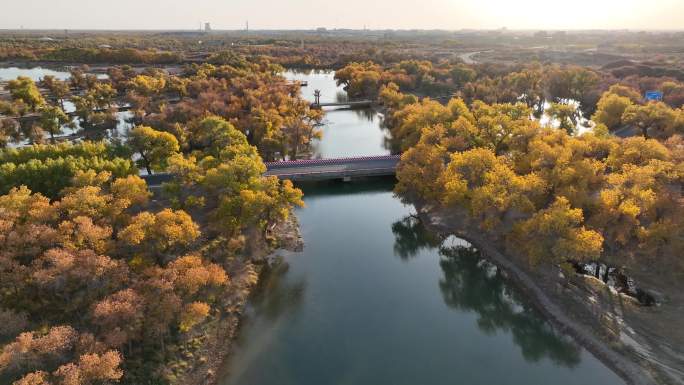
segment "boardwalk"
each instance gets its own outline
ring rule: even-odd
[[[376,156],[315,160],[304,160],[266,163],[267,169],[265,176],[276,176],[280,179],[287,179],[300,182],[306,181],[343,180],[350,180],[354,178],[368,177],[389,176],[395,175],[400,156],[396,155],[389,155],[385,156]],[[173,177],[171,174],[156,174],[142,176],[147,182],[150,187],[156,187],[165,182],[171,181]]]

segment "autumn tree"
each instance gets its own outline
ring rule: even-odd
[[[122,378],[123,372],[119,367],[124,359],[118,351],[108,351],[103,354],[94,353],[81,355],[77,362],[64,365],[58,368],[53,374],[63,385],[80,384],[93,384],[115,382]]]
[[[440,179],[446,166],[445,156],[447,156],[446,152],[431,144],[420,143],[405,152],[402,156],[401,161],[397,169],[397,176],[398,182],[394,189],[405,201],[416,201],[422,199],[430,200],[431,201],[440,199],[443,193],[443,185]]]
[[[538,65],[533,65],[528,68],[526,68],[521,71],[508,74],[505,78],[505,82],[509,84],[514,91],[529,108],[534,108],[538,117],[543,113],[545,99],[544,94],[544,76],[543,69]]]
[[[49,303],[49,307],[40,307],[33,310],[36,314],[40,311],[51,312],[64,311],[68,314],[86,311],[94,300],[123,286],[128,277],[128,271],[126,265],[121,261],[113,260],[109,257],[97,254],[89,250],[74,251],[63,249],[50,249],[40,257],[34,260],[32,269],[33,289],[45,302]]]
[[[196,325],[204,320],[209,315],[210,307],[208,304],[201,302],[193,302],[186,305],[183,310],[181,316],[180,326],[180,330],[185,332],[191,329]]]
[[[644,138],[649,138],[651,135],[660,138],[667,137],[672,135],[677,117],[677,112],[662,102],[651,102],[644,105],[634,105],[627,108],[622,117],[625,124],[632,125],[640,129]]]
[[[570,134],[574,134],[576,129],[578,114],[577,107],[573,105],[569,104],[561,103],[552,103],[549,107],[546,112],[552,119],[558,122],[559,128],[564,130]]]
[[[68,83],[64,81],[58,79],[51,75],[45,75],[41,81],[41,85],[48,89],[52,98],[58,102],[62,110],[65,108],[64,103],[66,99],[70,94],[70,88]]]
[[[623,124],[623,115],[626,110],[634,104],[629,97],[621,96],[615,93],[609,92],[605,92],[597,104],[597,110],[591,119],[597,123],[606,125],[610,131],[620,128]]]
[[[597,259],[601,254],[603,247],[603,238],[600,233],[583,227],[584,217],[581,209],[571,207],[568,200],[561,196],[547,208],[535,213],[530,219],[517,223],[508,240],[521,250],[533,265],[543,262],[563,263],[569,261],[583,261]]]
[[[39,108],[40,115],[39,122],[42,129],[48,132],[52,140],[54,141],[55,135],[60,134],[62,126],[70,121],[69,117],[64,112],[61,108],[56,106],[45,105]]]
[[[108,346],[119,348],[128,344],[128,351],[132,354],[132,342],[142,338],[142,329],[144,325],[144,312],[145,304],[144,299],[138,292],[131,288],[127,288],[114,293],[97,302],[92,309],[92,314],[94,322],[100,329],[99,334]]]
[[[199,227],[188,214],[182,211],[175,211],[168,208],[155,214],[143,212],[133,217],[130,224],[119,232],[119,239],[127,245],[132,246],[153,256],[158,253],[163,255],[157,256],[161,261],[172,257],[174,251],[182,250],[196,240],[200,235]]]
[[[677,185],[678,176],[673,163],[654,159],[644,165],[624,164],[621,170],[608,176],[606,187],[599,192],[599,208],[591,218],[592,223],[603,230],[608,244],[614,248],[637,245],[644,246],[649,243],[651,252],[660,254],[664,246],[677,240],[680,232],[678,222],[681,208],[678,203],[679,195],[670,188]]]
[[[58,326],[50,328],[46,333],[37,332],[26,332],[22,333],[12,342],[4,346],[0,355],[0,373],[20,374],[27,371],[31,371],[40,368],[48,368],[68,362],[72,354],[78,339],[78,334],[75,329],[69,326]]]
[[[176,138],[170,133],[158,131],[146,126],[138,126],[129,132],[128,144],[140,157],[139,163],[144,167],[149,174],[152,174],[153,170],[158,171],[165,169],[169,158],[180,150],[179,144]]]
[[[544,181],[535,174],[517,175],[502,158],[497,158],[490,149],[479,148],[459,153],[453,154],[443,176],[445,191],[442,203],[448,206],[461,206],[467,208],[473,216],[479,220],[482,227],[491,230],[503,225],[508,215],[533,212],[535,208],[535,203],[545,190]]]
[[[350,97],[362,97],[360,96],[374,97],[380,89],[381,74],[382,70],[380,66],[371,62],[366,62],[362,63],[351,63],[335,72],[335,76],[338,86],[342,84]]]
[[[471,81],[475,80],[477,73],[475,70],[465,65],[455,65],[450,71],[450,75],[451,79],[455,86],[460,87]]]
[[[600,80],[600,76],[594,70],[576,66],[569,66],[567,67],[554,67],[547,69],[545,76],[546,92],[558,101],[574,101],[579,102],[580,106],[584,113],[588,115],[592,113],[596,102],[600,96],[598,88]]]
[[[495,154],[499,155],[506,151],[516,138],[517,136],[521,135],[530,130],[534,131],[538,129],[537,123],[531,120],[531,110],[521,103],[513,104],[507,103],[490,105],[480,102],[475,102],[472,108],[475,121],[475,140],[481,146],[491,149]]]
[[[29,106],[31,111],[35,111],[46,102],[40,91],[33,80],[31,78],[20,76],[16,80],[12,80],[7,84],[7,88],[10,92],[12,99],[19,100]]]

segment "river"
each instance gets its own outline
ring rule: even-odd
[[[554,330],[503,275],[466,242],[453,237],[441,242],[431,237],[411,214],[414,209],[401,203],[392,193],[393,180],[380,180],[351,183],[324,183],[304,185],[306,208],[297,211],[305,244],[303,252],[280,252],[281,262],[265,274],[259,288],[249,303],[235,350],[219,377],[221,385],[243,385],[404,384],[408,385],[459,384],[556,384],[561,385],[624,384],[620,378],[570,338]],[[327,113],[323,140],[317,145],[317,156],[324,157],[388,154],[380,116],[372,111],[335,110]],[[331,73],[294,74],[289,72],[286,77],[307,80],[310,84],[301,91],[310,99],[314,89],[320,89],[325,98],[344,98],[344,91],[334,85]]]

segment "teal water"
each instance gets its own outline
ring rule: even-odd
[[[443,243],[429,236],[411,214],[413,209],[403,205],[392,194],[392,181],[360,184],[337,183],[305,186],[307,208],[297,211],[306,245],[302,253],[283,253],[283,262],[266,275],[260,289],[251,301],[235,351],[227,366],[221,385],[420,384],[622,384],[621,380],[601,363],[566,336],[555,332],[545,320],[527,304],[520,294],[500,273],[465,242],[452,237]]]

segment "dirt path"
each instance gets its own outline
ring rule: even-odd
[[[490,51],[475,51],[477,52],[464,53],[457,56],[466,64],[473,65],[471,64],[476,64],[479,62],[478,61],[474,59],[474,56],[478,54],[488,52],[492,52]]]

